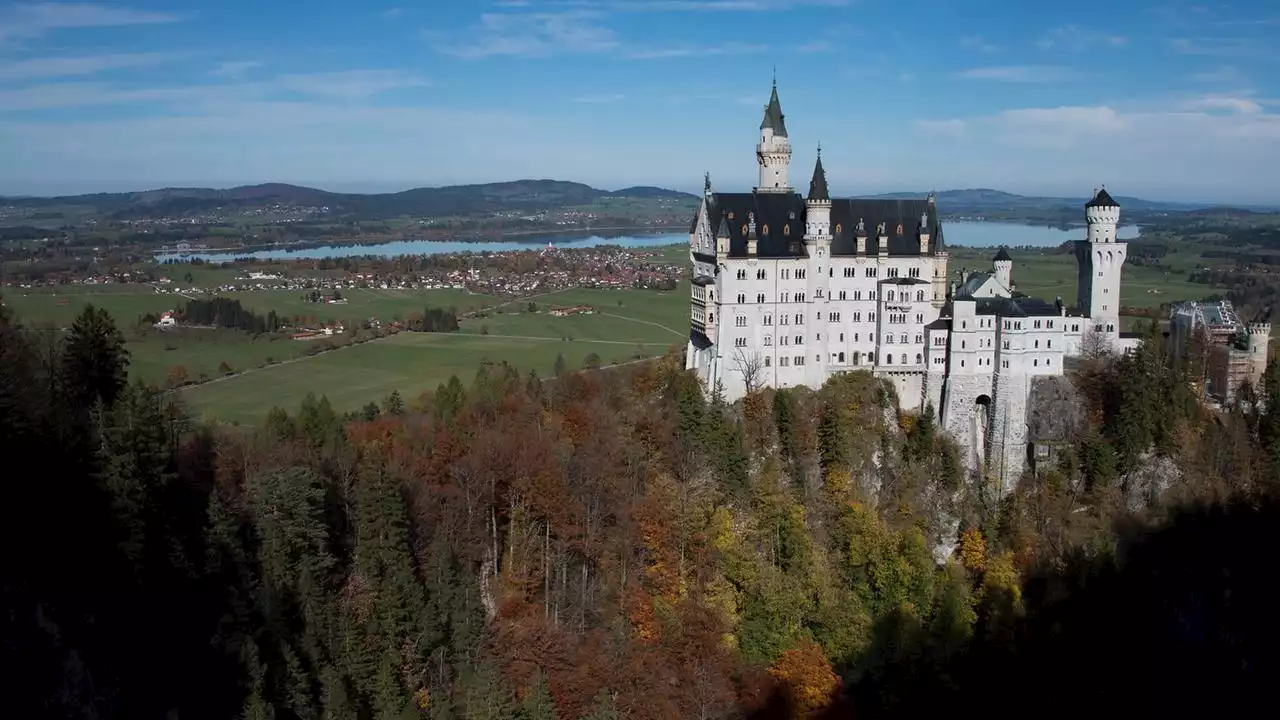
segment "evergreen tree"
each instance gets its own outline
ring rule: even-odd
[[[86,409],[99,402],[110,407],[125,387],[129,353],[125,348],[123,336],[107,310],[88,305],[74,321],[65,339],[62,374],[72,405]]]
[[[536,671],[532,681],[530,690],[522,702],[520,716],[521,720],[558,720],[558,715],[550,694],[547,678],[541,671]]]

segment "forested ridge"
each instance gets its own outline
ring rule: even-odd
[[[1280,478],[1280,411],[1280,376],[1270,371],[1262,399],[1220,415],[1200,408],[1186,382],[1197,370],[1172,364],[1153,331],[1133,357],[1089,359],[1076,379],[1083,417],[1057,466],[1027,478],[1006,498],[963,470],[954,447],[925,416],[900,412],[891,387],[862,372],[836,377],[820,390],[760,391],[734,406],[705,397],[676,352],[653,363],[544,381],[500,365],[484,365],[469,383],[456,379],[407,407],[397,397],[358,416],[338,416],[322,397],[269,415],[258,428],[217,428],[192,422],[176,395],[125,382],[128,357],[112,317],[89,306],[66,333],[23,327],[0,306],[0,450],[5,458],[0,630],[5,716],[27,718],[352,718],[577,719],[1079,714],[1140,701],[1144,714],[1182,715],[1202,705],[1227,715],[1256,701],[1277,669],[1270,554],[1280,533],[1272,492]]]

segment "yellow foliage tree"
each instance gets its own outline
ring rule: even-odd
[[[1015,608],[1020,607],[1021,603],[1021,580],[1014,563],[1014,557],[1011,551],[989,558],[983,580],[983,589],[985,594],[989,595],[994,591],[1000,591],[1007,592]]]
[[[793,717],[799,718],[808,716],[828,706],[840,684],[820,646],[808,640],[803,640],[797,648],[782,653],[769,670],[770,675],[789,689],[792,700]]]
[[[961,534],[959,545],[959,555],[963,567],[971,573],[980,574],[986,570],[987,564],[987,548],[985,539],[980,530],[976,528],[970,528]]]

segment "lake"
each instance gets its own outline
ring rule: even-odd
[[[173,253],[156,253],[157,262],[201,260],[208,262],[219,263],[247,257],[264,260],[310,259],[374,255],[388,257],[410,255],[531,250],[552,245],[558,248],[587,248],[610,245],[631,248],[646,248],[688,243],[688,233],[663,233],[603,237],[594,235],[534,236],[512,240],[476,242],[444,241],[400,241],[366,245],[319,246],[294,249],[270,249],[251,252]],[[945,222],[945,242],[951,246],[985,247],[1008,246],[1055,247],[1066,241],[1084,239],[1084,226],[1067,230],[1051,227],[992,222]],[[1120,239],[1136,238],[1138,234],[1138,226],[1122,226],[1119,232]]]

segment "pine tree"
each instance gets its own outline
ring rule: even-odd
[[[125,348],[123,336],[107,310],[88,305],[73,322],[64,344],[62,375],[72,406],[88,409],[99,402],[111,406],[125,387],[129,353]]]
[[[558,720],[558,715],[550,694],[547,678],[541,671],[536,671],[528,694],[523,701],[520,716],[521,720]]]

